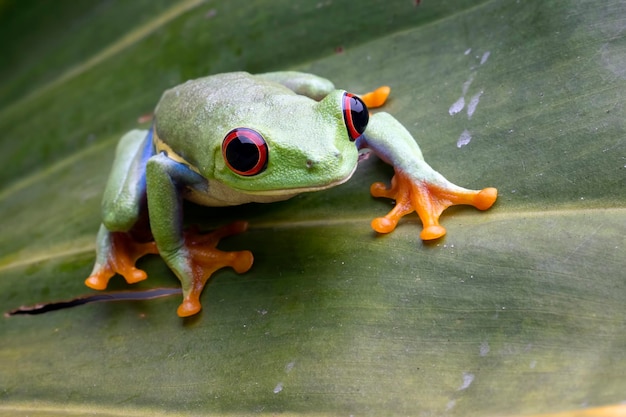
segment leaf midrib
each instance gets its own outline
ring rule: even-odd
[[[454,214],[455,220],[472,218],[481,223],[517,220],[532,218],[558,218],[578,216],[593,218],[596,214],[600,213],[618,218],[626,218],[626,208],[622,207],[609,208],[597,207],[591,208],[587,207],[583,208],[565,207],[551,210],[510,210],[502,211],[495,207],[492,211],[477,213],[474,209],[460,210]],[[62,242],[39,252],[29,251],[28,256],[13,262],[9,260],[21,256],[19,251],[6,255],[0,259],[0,272],[22,267],[27,267],[41,262],[68,257],[75,257],[95,252],[95,228],[93,236],[74,237],[70,240]],[[294,220],[279,219],[268,221],[253,222],[249,227],[248,231],[299,229],[353,225],[369,228],[369,223],[375,215],[371,214],[331,219],[326,218],[322,219]],[[416,217],[401,221],[400,226],[407,223],[420,222]],[[418,232],[422,226],[418,224],[414,238],[419,241]]]

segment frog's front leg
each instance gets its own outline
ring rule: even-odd
[[[394,167],[395,172],[390,189],[381,183],[372,184],[371,191],[373,196],[390,198],[396,200],[395,207],[385,216],[372,220],[372,228],[380,233],[387,233],[394,230],[400,218],[416,210],[423,224],[423,229],[420,236],[423,240],[437,239],[446,233],[445,228],[439,224],[439,217],[448,206],[463,204],[470,205],[484,211],[493,205],[497,197],[497,191],[494,187],[480,190],[471,190],[460,187],[450,182],[426,163],[416,142],[407,130],[394,118],[386,113],[378,113],[372,116],[364,135],[357,142],[357,146],[370,148],[382,159]]]
[[[122,275],[128,283],[135,283],[146,278],[146,273],[135,267],[135,262],[144,255],[158,253],[155,243],[149,239],[138,242],[136,234],[137,224],[145,213],[145,168],[147,160],[153,155],[153,151],[151,131],[133,130],[123,136],[117,147],[114,164],[106,186],[102,202],[103,222],[99,230],[96,243],[96,260],[93,270],[85,282],[88,287],[99,290],[105,289],[110,279],[116,274]]]
[[[161,256],[181,281],[183,293],[183,301],[176,312],[181,317],[190,316],[200,311],[201,307],[199,297],[207,281],[216,270],[230,265],[238,273],[246,272],[252,265],[254,256],[248,251],[224,252],[217,249],[216,245],[222,237],[242,232],[248,227],[245,222],[234,223],[204,236],[194,231],[183,233],[182,222],[182,193],[185,187],[207,192],[207,180],[184,164],[173,160],[162,153],[151,158],[147,165],[147,190],[151,229]]]

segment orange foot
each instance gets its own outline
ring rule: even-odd
[[[381,107],[386,101],[390,93],[390,87],[386,86],[381,86],[375,90],[366,94],[360,95],[360,97],[368,108],[374,108]]]
[[[116,273],[122,275],[129,284],[135,283],[143,280],[147,278],[147,274],[142,270],[136,268],[135,264],[138,259],[147,254],[158,254],[158,250],[155,243],[156,242],[138,243],[127,232],[112,232],[110,235],[110,252],[105,264],[96,265],[90,276],[85,280],[85,284],[92,289],[103,290],[107,287],[108,282]]]
[[[439,224],[439,217],[445,209],[451,206],[464,204],[471,205],[481,210],[485,210],[491,207],[497,198],[497,190],[493,188],[486,188],[482,190],[469,190],[451,185],[448,189],[425,182],[414,182],[405,174],[397,170],[388,190],[384,184],[378,182],[371,185],[370,192],[375,197],[384,197],[396,200],[395,207],[385,216],[374,219],[371,224],[373,229],[380,233],[388,233],[394,230],[401,217],[416,211],[422,222],[424,227],[419,237],[424,240],[432,240],[443,236],[446,232],[445,228]]]
[[[184,298],[177,310],[178,317],[187,317],[198,313],[201,309],[199,297],[207,281],[214,272],[229,265],[238,273],[243,273],[249,270],[253,263],[253,254],[249,251],[224,252],[215,247],[222,238],[243,232],[247,229],[247,222],[236,222],[206,234],[201,234],[194,230],[186,232],[184,236],[185,244],[190,260],[192,275],[189,289],[184,288]]]

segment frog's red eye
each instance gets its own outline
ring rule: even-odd
[[[369,119],[369,112],[364,102],[358,97],[350,93],[345,92],[342,101],[344,119],[351,142],[355,140],[363,134],[367,126]]]
[[[237,128],[230,131],[225,137],[222,144],[222,154],[227,165],[231,170],[237,174],[244,176],[253,176],[262,172],[266,169],[268,162],[268,145],[260,133],[248,128]]]

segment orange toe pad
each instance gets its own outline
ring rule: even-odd
[[[446,232],[445,228],[439,224],[439,217],[445,209],[453,205],[471,205],[481,210],[485,210],[492,206],[497,198],[497,190],[493,188],[486,188],[482,190],[469,190],[450,184],[446,188],[423,181],[414,180],[397,169],[389,189],[383,183],[374,183],[370,190],[373,197],[384,197],[393,199],[397,202],[394,207],[386,216],[374,219],[371,224],[373,229],[380,233],[388,233],[394,230],[399,220],[404,216],[415,211],[421,219],[424,227],[419,237],[424,240],[432,240],[442,237]]]
[[[236,222],[206,234],[200,234],[195,231],[185,232],[185,245],[188,250],[193,273],[190,287],[184,293],[183,301],[176,311],[180,317],[187,317],[198,313],[201,309],[200,296],[208,280],[215,271],[225,267],[231,267],[238,273],[246,272],[251,268],[254,259],[251,251],[235,251],[227,252],[219,250],[216,246],[222,238],[228,236],[243,232],[248,227],[246,222]]]
[[[390,87],[386,86],[382,86],[371,92],[359,96],[368,108],[374,108],[381,107],[386,101],[390,93]]]
[[[111,241],[111,251],[104,265],[99,265],[85,281],[85,285],[93,289],[100,290],[106,289],[109,280],[116,274],[121,274],[130,285],[148,278],[145,272],[135,267],[135,264],[138,259],[147,254],[158,254],[158,250],[154,241],[144,243],[136,242],[128,233],[122,232],[112,232],[110,237]]]

